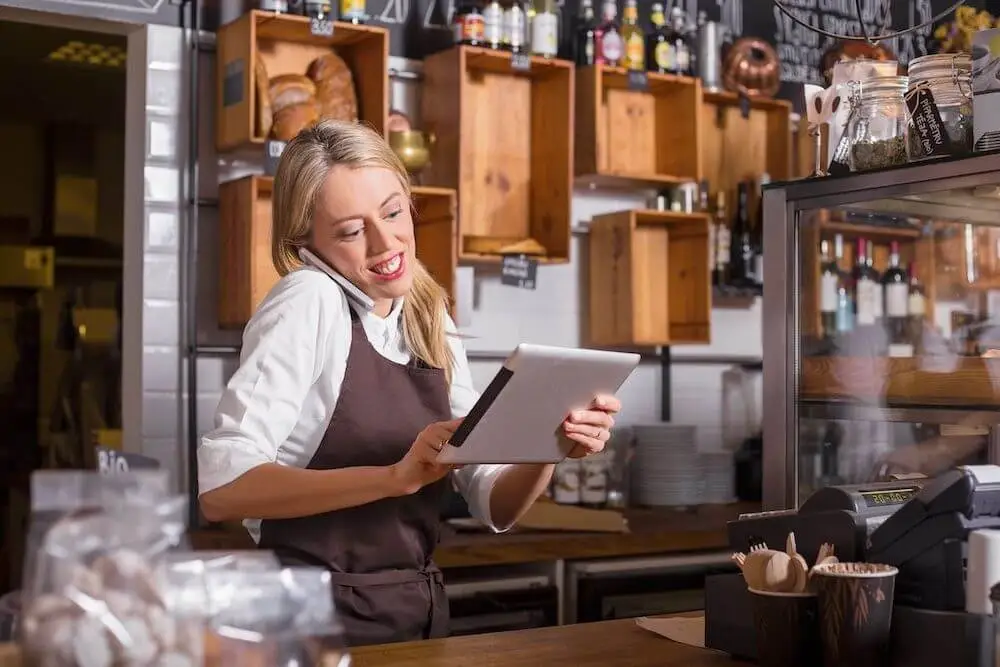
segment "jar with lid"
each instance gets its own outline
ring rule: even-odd
[[[908,76],[878,76],[862,81],[851,82],[851,111],[846,130],[850,147],[849,165],[852,171],[861,171],[885,168],[907,163],[906,134],[907,117],[905,103],[905,96],[908,84]]]
[[[907,135],[907,148],[910,161],[939,157],[966,155],[972,152],[973,123],[971,73],[971,56],[966,53],[934,54],[915,58],[909,65],[909,89],[907,93],[907,105],[909,116]]]

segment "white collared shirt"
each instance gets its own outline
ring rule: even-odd
[[[198,448],[199,494],[226,485],[258,465],[272,463],[305,468],[317,450],[329,424],[344,380],[352,335],[350,308],[354,308],[374,349],[388,360],[406,364],[410,359],[401,328],[402,299],[397,301],[386,319],[367,312],[348,300],[341,287],[319,270],[306,266],[283,277],[262,302],[244,330],[240,365],[224,390],[215,417],[213,430],[203,437]],[[471,515],[496,531],[491,519],[489,501],[491,490],[504,465],[467,465],[455,471],[456,485],[468,503]],[[448,337],[455,360],[449,396],[453,418],[464,417],[478,400],[464,348],[456,334]],[[244,523],[254,540],[259,541],[260,520],[247,519]],[[449,332],[457,332],[453,322],[448,318]]]

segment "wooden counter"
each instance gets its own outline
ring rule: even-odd
[[[548,561],[637,556],[727,549],[726,523],[744,512],[759,511],[759,505],[744,503],[724,505],[708,505],[686,510],[656,509],[631,509],[626,511],[630,529],[629,533],[610,533],[547,531],[514,531],[504,534],[458,533],[446,526],[441,543],[435,553],[435,559],[442,568],[506,565]],[[231,531],[221,530],[193,531],[190,536],[194,547],[200,549],[237,549],[254,547],[244,530],[237,528]]]
[[[522,667],[538,667],[544,665],[570,665],[578,667],[711,667],[735,664],[730,656],[677,643],[640,628],[630,619],[519,631],[504,632],[436,640],[364,647],[352,651],[353,667]]]

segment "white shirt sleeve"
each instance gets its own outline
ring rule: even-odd
[[[498,527],[492,521],[490,509],[490,495],[499,476],[508,466],[504,464],[481,464],[477,465],[466,465],[454,472],[455,484],[467,502],[471,515],[495,532],[505,532],[510,526]],[[462,341],[457,335],[457,329],[449,316],[447,324],[450,345],[454,358],[452,381],[450,392],[452,418],[465,417],[479,398],[479,394],[474,387],[468,360]]]
[[[314,280],[296,278],[282,280],[255,312],[244,331],[240,365],[223,392],[215,417],[214,429],[202,438],[197,450],[200,494],[228,484],[255,467],[276,461],[279,449],[296,427],[308,392],[324,366],[325,347],[323,333],[329,331],[323,307],[323,295]]]

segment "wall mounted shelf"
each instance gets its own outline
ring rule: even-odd
[[[455,189],[458,195],[458,257],[463,262],[499,262],[503,253],[522,251],[544,263],[563,263],[569,261],[574,139],[573,103],[574,65],[566,61],[525,56],[461,45],[430,56],[425,60],[422,116],[426,129],[437,135],[431,161],[423,174],[423,181]]]
[[[384,133],[387,121],[389,97],[388,68],[389,48],[388,31],[378,27],[336,22],[331,37],[315,36],[310,32],[310,21],[307,17],[253,10],[219,29],[217,36],[217,95],[216,148],[222,152],[265,142],[267,138],[260,133],[257,121],[256,70],[258,59],[262,62],[269,78],[284,74],[305,74],[309,65],[315,58],[334,50],[345,60],[352,72],[358,101],[359,118]]]
[[[592,346],[626,346],[671,345],[685,343],[709,343],[711,330],[711,285],[708,267],[710,219],[708,215],[638,210],[595,216],[591,222],[589,240],[590,251],[589,274],[590,309],[588,340]]]
[[[686,181],[700,180],[702,171],[701,130],[701,84],[698,79],[645,72],[645,90],[638,89],[626,69],[600,65],[576,70],[576,120],[579,130],[575,161],[575,175],[579,183],[607,187],[650,187],[660,189]]]
[[[218,315],[220,328],[242,328],[261,301],[279,278],[271,260],[271,202],[273,178],[265,176],[249,176],[221,184],[219,198],[219,292]],[[436,280],[446,289],[453,304],[457,253],[455,207],[456,194],[452,189],[413,187],[413,200],[416,211],[414,220],[417,256]]]

